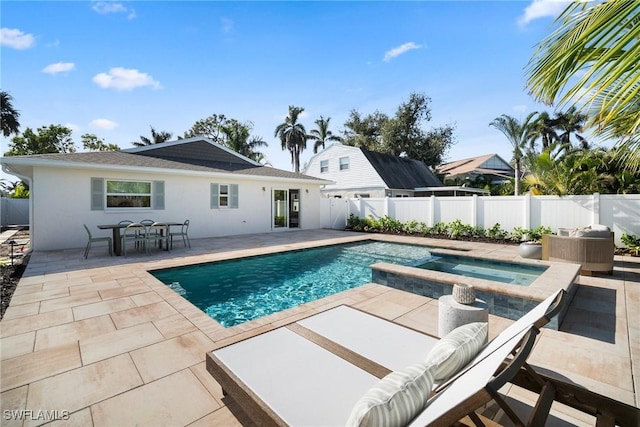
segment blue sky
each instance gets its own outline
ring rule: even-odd
[[[14,97],[14,105],[20,112],[21,129],[60,124],[73,128],[76,146],[80,147],[80,135],[91,132],[108,142],[127,148],[142,135],[150,137],[150,126],[180,136],[197,121],[215,113],[254,123],[253,135],[261,136],[270,145],[262,150],[273,166],[291,171],[290,157],[273,135],[275,127],[284,120],[290,104],[306,108],[301,121],[309,132],[318,116],[331,117],[332,132],[339,134],[352,108],[366,115],[378,110],[391,116],[411,92],[422,92],[431,98],[432,119],[426,127],[455,124],[457,144],[448,152],[448,161],[495,152],[510,161],[511,146],[501,133],[487,125],[502,113],[522,118],[532,111],[553,109],[538,104],[527,94],[523,70],[538,44],[548,33],[563,4],[556,1],[539,0],[531,1],[475,1],[369,2],[361,1],[289,2],[144,1],[140,2],[54,1],[49,2],[1,1],[1,87]],[[313,154],[311,141],[300,158],[303,165]],[[7,151],[9,140],[2,138],[1,152]]]

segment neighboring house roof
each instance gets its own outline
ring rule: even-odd
[[[414,189],[420,187],[442,186],[443,185],[440,181],[431,171],[424,162],[417,160],[389,155],[370,151],[365,149],[361,149],[363,153],[386,184],[389,189]]]
[[[496,154],[488,154],[486,155],[469,158],[447,163],[440,166],[437,169],[439,173],[449,176],[456,176],[470,174],[482,174],[487,175],[491,174],[501,176],[514,176],[514,170],[506,161]]]
[[[41,154],[35,155],[6,157],[2,158],[2,164],[32,166],[36,165],[61,166],[99,166],[137,169],[142,168],[200,172],[223,173],[236,175],[259,176],[278,178],[299,179],[314,181],[325,181],[314,177],[264,166],[214,142],[206,138],[196,137],[119,151]]]

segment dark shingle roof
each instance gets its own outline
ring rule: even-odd
[[[138,152],[115,151],[40,154],[25,156],[16,156],[12,158],[41,159],[53,162],[65,162],[110,166],[117,166],[206,172],[294,179],[305,179],[318,181],[318,178],[265,166],[257,165],[205,141],[194,141],[183,144],[176,144],[171,147],[163,147],[158,143],[158,149],[154,148]]]
[[[374,152],[362,148],[362,151],[367,158],[386,184],[389,189],[414,189],[420,187],[435,187],[444,185],[440,181],[431,171],[424,162],[407,158],[398,157],[386,154]]]

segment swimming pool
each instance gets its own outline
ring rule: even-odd
[[[546,269],[546,267],[535,266],[482,259],[439,254],[432,257],[424,263],[418,262],[416,266],[420,268],[450,273],[462,276],[482,279],[523,286],[528,286],[540,276]]]
[[[382,262],[397,264],[405,264],[429,257],[430,247],[374,241],[343,244],[205,264],[152,271],[151,274],[202,310],[225,327],[230,327],[371,282],[371,264]]]

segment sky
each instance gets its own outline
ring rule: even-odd
[[[413,91],[429,96],[432,118],[423,128],[454,124],[456,143],[446,155],[446,162],[495,152],[509,162],[512,149],[505,136],[488,124],[504,113],[521,119],[533,111],[554,110],[535,102],[526,89],[525,69],[539,42],[551,32],[554,18],[565,8],[566,2],[542,0],[516,1],[257,1],[1,1],[0,6],[0,88],[13,96],[13,105],[20,113],[21,130],[57,124],[71,128],[76,146],[81,149],[80,136],[88,132],[125,150],[142,136],[150,137],[150,126],[180,137],[197,121],[218,113],[253,125],[252,135],[262,137],[269,145],[260,149],[273,167],[292,170],[290,153],[283,150],[273,131],[285,118],[291,105],[305,108],[301,121],[309,133],[318,117],[331,117],[330,130],[339,135],[352,109],[364,115],[379,111],[391,116]],[[301,166],[313,156],[313,140],[301,156]],[[0,137],[0,152],[8,151],[9,138]]]

